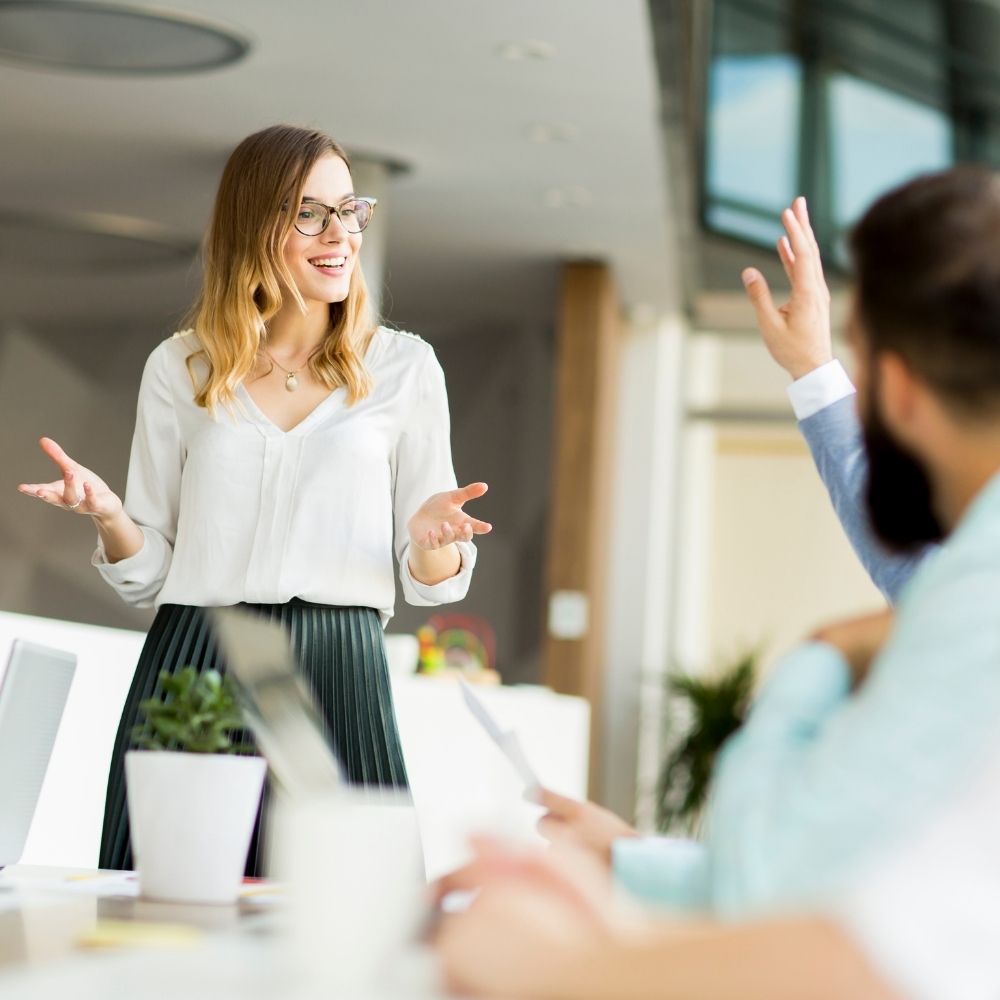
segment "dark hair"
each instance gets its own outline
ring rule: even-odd
[[[855,227],[850,240],[857,281],[857,310],[871,354],[894,351],[929,385],[950,409],[966,416],[986,415],[1000,409],[1000,176],[985,168],[965,166],[917,178],[885,195],[874,204]]]

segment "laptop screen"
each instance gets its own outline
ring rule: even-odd
[[[0,688],[0,867],[19,861],[30,828],[76,667],[76,655],[18,639],[14,641]]]

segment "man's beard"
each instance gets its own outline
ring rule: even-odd
[[[931,485],[924,467],[909,451],[894,440],[878,413],[878,407],[873,394],[868,401],[868,415],[861,421],[868,464],[868,473],[865,499],[871,525],[878,539],[890,550],[900,553],[910,553],[929,543],[942,541],[945,532],[933,509]]]

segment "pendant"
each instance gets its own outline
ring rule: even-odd
[[[294,392],[298,387],[298,381],[295,372],[291,372],[286,375],[285,388],[287,392]]]

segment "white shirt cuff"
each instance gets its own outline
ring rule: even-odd
[[[400,568],[400,575],[404,596],[409,604],[417,606],[432,606],[457,602],[463,599],[468,591],[477,555],[476,547],[472,542],[460,541],[455,543],[459,550],[461,561],[459,570],[456,575],[436,584],[430,585],[419,582],[411,574],[408,561],[409,544],[404,551]]]
[[[802,421],[837,401],[855,393],[855,389],[841,363],[835,359],[808,373],[791,384],[787,390],[797,420]]]
[[[152,606],[166,576],[166,570],[169,566],[171,552],[159,533],[142,530],[144,540],[142,548],[132,555],[113,563],[108,562],[102,541],[99,537],[97,545],[90,561],[107,583],[111,585],[128,604],[140,607]]]

